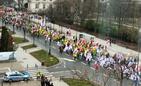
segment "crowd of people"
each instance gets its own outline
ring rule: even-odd
[[[61,32],[51,28],[52,27],[44,27],[39,24],[35,23],[31,23],[30,25],[29,23],[28,32],[29,30],[31,34],[33,34],[44,37],[46,42],[47,41],[50,40],[55,41],[58,46],[58,48],[61,54],[64,53],[66,53],[72,56],[74,60],[78,60],[82,61],[86,63],[88,63],[88,65],[92,65],[96,70],[100,69],[101,67],[107,69],[112,69],[117,71],[118,70],[122,71],[123,75],[123,77],[126,77],[134,81],[140,80],[140,77],[138,72],[137,59],[133,57],[125,57],[125,55],[121,53],[117,53],[113,56],[112,57],[108,51],[108,47],[111,45],[111,41],[106,41],[109,43],[101,44],[99,43],[93,38],[89,41],[86,39],[82,37],[77,38],[77,36],[74,36],[73,39],[68,39],[65,35],[72,36],[70,30],[64,33]],[[13,20],[16,27],[18,25],[16,21],[21,21],[19,20]],[[45,81],[45,79],[42,80]],[[48,85],[51,86],[53,85]],[[42,86],[44,86],[43,84]],[[48,86],[47,84],[46,86]]]
[[[41,86],[54,86],[53,83],[50,82],[52,81],[43,75],[41,77]]]
[[[42,28],[40,25],[40,29],[36,28],[36,30],[34,30],[31,27],[32,34],[34,31],[38,33],[39,30],[40,35],[45,37],[45,39],[51,39],[55,41],[58,46],[60,53],[66,53],[72,56],[74,60],[79,60],[84,61],[84,62],[89,64],[90,65],[94,60],[94,65],[96,64],[97,66],[105,68],[109,68],[117,70],[118,69],[122,68],[121,72],[122,71],[124,75],[124,77],[127,77],[133,79],[133,75],[137,75],[138,70],[137,67],[137,59],[134,57],[125,57],[125,55],[121,53],[117,53],[113,56],[111,56],[109,52],[107,47],[111,45],[111,43],[107,44],[101,44],[97,42],[93,39],[92,39],[89,41],[88,41],[82,37],[83,38],[78,38],[78,40],[75,36],[74,39],[69,39],[66,37],[65,37],[68,33],[69,32],[63,33],[63,34],[58,31],[54,30],[50,30],[45,28]],[[33,26],[34,28],[35,29],[35,26]],[[97,67],[96,67],[97,69],[99,68]],[[70,33],[69,34],[70,36]],[[135,79],[135,76],[134,77]]]
[[[130,79],[134,81],[139,81],[140,79],[139,72],[138,74],[139,69],[137,65],[137,58],[133,57],[134,56],[128,57],[127,57],[122,53],[117,53],[113,56],[112,57],[108,51],[108,47],[112,45],[111,44],[108,39],[108,43],[103,44],[97,43],[95,39],[90,39],[92,40],[88,41],[84,38],[83,37],[77,38],[78,37],[73,37],[73,39],[69,39],[65,36],[67,35],[71,36],[71,32],[62,33],[56,30],[49,30],[49,28],[44,28],[40,26],[37,26],[41,29],[39,29],[34,26],[33,25],[34,29],[36,28],[36,30],[33,31],[33,28],[31,28],[32,33],[34,33],[34,31],[40,34],[40,35],[45,37],[45,39],[53,39],[51,40],[55,41],[58,46],[60,53],[66,53],[72,56],[74,60],[79,60],[89,64],[88,65],[94,64],[93,65],[95,69],[100,69],[101,67],[107,69],[119,70],[123,73],[123,77],[129,78]]]

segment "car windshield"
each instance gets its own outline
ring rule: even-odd
[[[21,73],[25,75],[29,75],[29,73],[25,71],[21,71]]]
[[[4,74],[4,76],[7,76],[7,74]]]

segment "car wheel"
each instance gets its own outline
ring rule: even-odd
[[[11,84],[12,80],[12,79],[10,79],[9,81]]]
[[[26,79],[25,77],[24,81],[28,81],[27,77]]]

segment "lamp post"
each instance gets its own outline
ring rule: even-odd
[[[33,41],[33,47],[35,44],[35,32],[32,33]]]
[[[50,35],[49,44],[49,55],[51,55],[51,45],[52,39],[52,35]]]
[[[50,34],[49,38],[50,36],[49,43],[49,49],[48,52],[49,50],[48,54],[51,55],[51,47],[52,39],[52,35]],[[51,4],[51,11],[52,9],[51,14],[51,22],[50,25],[53,21],[54,23],[53,16],[53,10],[52,1]],[[53,27],[52,26],[52,28],[53,28]]]
[[[12,61],[13,60],[15,60],[15,52],[18,47],[15,43],[14,41],[13,43],[13,54],[11,55],[13,55],[11,59],[10,57],[11,66],[11,70],[13,68]]]
[[[46,34],[45,37],[45,46],[46,46],[48,38]]]
[[[16,45],[14,41],[13,43],[13,61],[15,58],[15,52],[18,47],[17,44]]]
[[[23,29],[24,41],[25,43],[26,39],[25,37],[26,35],[26,26],[24,25],[22,29]]]

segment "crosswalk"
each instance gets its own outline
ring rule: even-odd
[[[80,73],[81,73],[81,72],[77,70],[73,70],[69,71],[71,70],[67,71],[69,70],[62,71],[50,72],[45,68],[37,68],[39,69],[35,68],[34,69],[30,69],[27,71],[31,74],[32,80],[37,80],[37,73],[40,72],[42,73],[40,74],[42,74],[46,77],[54,81],[56,80],[60,80],[60,77],[63,76],[68,77],[66,76],[73,77],[75,76],[71,73],[75,73],[76,71]]]
[[[34,81],[37,77],[37,73],[39,72],[45,76],[51,76],[47,69],[45,68],[32,68],[34,69],[29,69],[27,70],[30,74],[33,80],[34,78]]]

